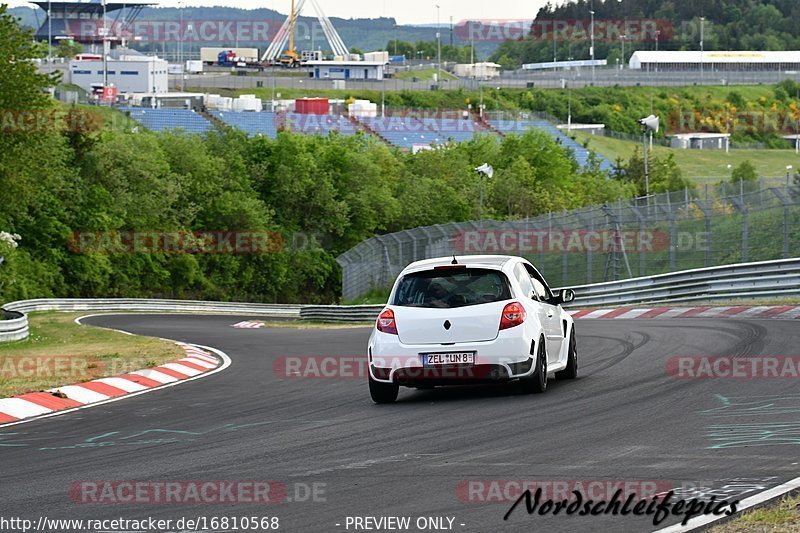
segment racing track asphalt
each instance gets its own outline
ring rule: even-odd
[[[234,329],[230,325],[251,317],[154,315],[93,316],[84,322],[214,347],[226,352],[234,363],[226,371],[206,379],[53,418],[0,429],[0,505],[3,516],[63,518],[170,518],[205,516],[279,516],[282,532],[344,531],[345,516],[455,516],[455,531],[653,531],[651,517],[528,516],[521,507],[504,523],[510,502],[486,504],[461,501],[455,492],[460,482],[471,480],[654,480],[677,488],[693,483],[739,499],[797,477],[800,427],[797,380],[676,380],[666,373],[666,359],[678,355],[800,355],[800,329],[797,321],[706,320],[589,320],[577,321],[581,376],[577,381],[552,381],[545,395],[523,395],[511,386],[469,387],[423,391],[402,388],[397,404],[378,406],[371,403],[363,379],[288,379],[274,374],[273,360],[284,355],[363,355],[370,329]],[[284,503],[268,506],[78,504],[69,499],[69,486],[81,480],[276,480],[286,483],[291,497],[295,484],[325,483],[324,501]]]

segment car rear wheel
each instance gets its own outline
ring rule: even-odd
[[[568,357],[566,369],[555,373],[557,379],[576,379],[578,376],[578,369],[577,352],[575,335],[573,326],[573,330],[570,336]]]
[[[385,383],[374,380],[370,375],[369,380],[369,388],[371,397],[374,402],[379,404],[392,403],[396,401],[399,391],[399,385],[395,383]]]
[[[539,341],[536,362],[536,371],[528,378],[522,379],[523,389],[526,393],[542,393],[546,391],[547,385],[547,355],[543,336]]]

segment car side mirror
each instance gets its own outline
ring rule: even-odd
[[[569,303],[575,301],[575,292],[571,289],[561,289],[559,296],[560,303]]]

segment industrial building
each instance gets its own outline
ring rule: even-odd
[[[306,65],[313,69],[312,74],[315,79],[348,80],[370,80],[379,81],[384,79],[386,70],[386,63],[382,61],[309,61]]]
[[[108,69],[107,79],[110,87],[115,87],[118,93],[139,93],[162,94],[168,92],[168,64],[166,60],[151,56],[147,56],[133,50],[123,49],[117,49],[111,52],[111,58],[107,61]],[[91,93],[96,85],[102,85],[104,81],[104,63],[102,59],[84,60],[75,59],[69,62],[69,82]]]
[[[501,65],[490,62],[479,62],[481,63],[465,64],[456,64],[454,68],[454,74],[459,77],[466,78],[470,78],[484,80],[499,78],[500,74]]]
[[[696,51],[637,51],[631,57],[629,63],[630,69],[636,70],[667,71],[698,71],[702,70],[710,72],[741,71],[770,71],[783,72],[800,70],[800,51]]]
[[[718,150],[725,150],[729,149],[730,143],[730,134],[722,133],[714,133],[696,132],[692,133],[677,134],[670,137],[670,147],[674,148],[683,149]]]

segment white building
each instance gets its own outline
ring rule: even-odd
[[[313,69],[314,78],[319,79],[342,80],[374,80],[379,81],[384,79],[386,66],[385,62],[379,61],[310,61],[305,64]]]
[[[480,62],[482,63],[466,64],[456,64],[454,68],[455,75],[459,77],[481,79],[486,80],[500,77],[500,73],[501,65],[490,62]]]
[[[699,71],[702,65],[703,70],[711,72],[722,71],[795,71],[800,70],[800,51],[703,51],[636,51],[631,57],[629,63],[630,69],[639,70],[680,71]]]
[[[730,134],[720,133],[707,133],[697,132],[693,133],[678,134],[671,136],[670,147],[674,148],[683,149],[728,150],[730,141]]]
[[[108,82],[110,86],[116,87],[118,93],[150,93],[159,94],[168,92],[168,62],[153,56],[135,55],[118,55],[116,59],[107,60],[108,70]],[[92,92],[92,85],[102,84],[104,80],[103,60],[72,60],[69,64],[69,79],[71,83],[80,87],[88,92]]]

